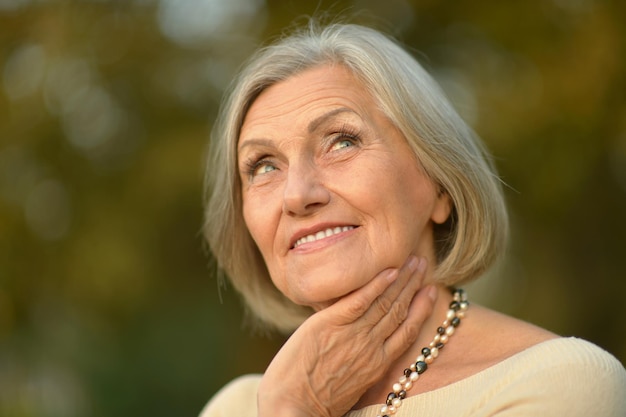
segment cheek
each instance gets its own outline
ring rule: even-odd
[[[265,254],[267,247],[267,233],[266,229],[268,225],[267,221],[263,222],[263,213],[258,209],[258,205],[254,203],[254,200],[250,201],[246,198],[243,205],[243,215],[245,224],[252,237],[262,254]]]
[[[390,246],[406,248],[410,250],[416,250],[432,240],[432,232],[430,226],[431,217],[435,206],[436,194],[435,188],[431,181],[418,172],[414,168],[409,166],[401,175],[394,178],[392,183],[388,185],[383,211],[388,222],[387,227],[390,232],[388,237]]]
[[[278,261],[276,254],[276,240],[280,216],[280,212],[276,213],[276,205],[269,204],[273,201],[266,196],[260,196],[254,195],[244,198],[242,210],[245,224],[251,236],[262,256],[267,266],[271,276],[274,276]]]

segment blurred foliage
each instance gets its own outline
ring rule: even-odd
[[[506,184],[513,222],[513,237],[509,258],[493,273],[471,286],[474,299],[562,334],[587,338],[626,361],[625,311],[623,297],[626,291],[626,67],[626,6],[617,0],[530,0],[525,2],[405,0],[372,1],[184,0],[84,1],[0,0],[0,416],[154,416],[195,415],[219,387],[238,374],[262,371],[283,339],[249,334],[238,298],[230,288],[219,290],[201,239],[203,157],[221,93],[242,61],[259,45],[305,15],[345,13],[358,22],[373,23],[407,43],[445,88],[462,113],[490,146]]]

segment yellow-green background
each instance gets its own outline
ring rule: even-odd
[[[617,0],[437,1],[168,0],[90,1],[0,0],[0,375],[0,416],[194,416],[219,386],[240,373],[262,371],[282,339],[248,335],[237,296],[228,287],[220,293],[201,240],[203,156],[221,93],[238,65],[258,45],[304,15],[343,12],[387,30],[405,42],[443,85],[462,113],[489,145],[506,184],[513,225],[512,246],[506,262],[493,274],[473,286],[469,295],[488,305],[539,324],[561,334],[585,337],[626,361],[626,82],[626,3]]]

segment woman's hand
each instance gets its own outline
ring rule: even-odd
[[[402,268],[385,270],[363,287],[344,297],[329,307],[316,313],[306,320],[288,340],[276,355],[263,376],[258,393],[258,409],[260,417],[299,417],[303,416],[326,417],[343,416],[373,384],[383,377],[390,364],[409,348],[418,337],[422,323],[431,314],[436,294],[432,286],[420,290],[426,267],[426,260],[411,256]]]

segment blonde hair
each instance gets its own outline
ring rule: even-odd
[[[241,293],[252,312],[262,321],[282,331],[294,330],[312,311],[294,304],[278,291],[272,282],[262,257],[247,229],[243,219],[241,189],[237,166],[237,142],[244,118],[251,104],[263,90],[307,69],[326,64],[338,64],[346,67],[359,79],[377,101],[381,109],[404,135],[428,175],[451,198],[453,209],[450,218],[435,229],[435,245],[437,260],[434,279],[446,285],[457,285],[474,279],[486,270],[503,251],[508,237],[508,218],[500,182],[492,162],[480,140],[456,112],[436,83],[417,61],[392,39],[373,29],[353,24],[333,24],[323,27],[312,24],[256,52],[234,81],[222,105],[212,132],[205,187],[205,215],[204,234],[220,270],[226,273],[236,289]]]

